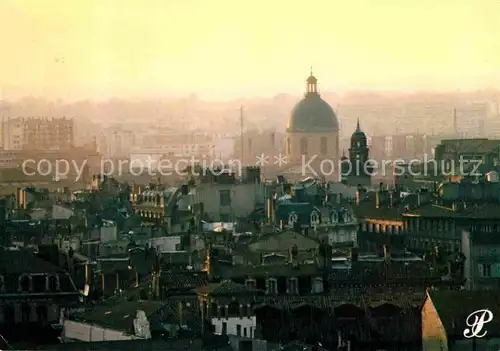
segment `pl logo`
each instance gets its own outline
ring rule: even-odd
[[[490,310],[486,309],[481,309],[483,310],[478,310],[470,314],[467,318],[466,323],[469,328],[464,329],[463,334],[465,338],[483,338],[487,334],[487,330],[485,329],[485,325],[493,320],[494,316]]]

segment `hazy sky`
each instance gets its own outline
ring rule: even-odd
[[[225,98],[239,96],[271,96],[279,92],[302,93],[311,64],[318,78],[321,90],[341,92],[350,89],[403,89],[408,90],[435,89],[439,90],[472,89],[479,87],[500,87],[500,0],[334,0],[314,1],[251,0],[0,0],[0,93],[6,98],[30,95],[73,99],[142,96],[156,96],[194,92],[205,98]]]

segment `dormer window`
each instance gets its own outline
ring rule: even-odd
[[[278,291],[277,286],[277,280],[274,278],[269,278],[267,281],[267,294],[272,295],[276,295]]]
[[[60,285],[59,276],[53,275],[51,275],[46,277],[46,289],[47,291],[56,292],[60,290]]]
[[[318,213],[315,211],[313,211],[310,216],[310,221],[312,226],[319,224],[319,218],[320,218]]]
[[[246,280],[245,284],[247,288],[247,289],[251,290],[255,290],[256,288],[256,280],[251,278],[250,278]]]
[[[338,221],[338,213],[336,211],[332,211],[330,215],[330,219],[332,223],[337,223]]]
[[[323,279],[320,277],[316,277],[313,283],[312,292],[315,293],[322,293],[323,291]]]
[[[296,213],[295,212],[291,212],[289,215],[288,223],[289,221],[289,226],[293,227],[294,223],[297,223],[298,221],[298,217]]]
[[[351,221],[352,219],[351,213],[346,208],[342,208],[342,214],[344,222],[345,223],[347,223]]]

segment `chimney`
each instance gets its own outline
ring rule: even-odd
[[[392,191],[389,192],[389,198],[390,206],[392,209],[394,202],[394,198],[393,200],[394,194],[394,192]]]
[[[272,203],[270,198],[268,198],[267,201],[267,214],[268,220],[271,220],[272,216]]]
[[[417,194],[417,207],[420,207],[421,203],[421,195],[419,191]]]
[[[383,247],[384,259],[387,260],[389,259],[390,254],[388,245],[383,245]]]
[[[359,205],[360,201],[360,192],[359,188],[356,192],[356,198],[355,196],[356,204]]]
[[[377,210],[380,206],[380,190],[378,190],[377,192],[376,190],[375,197],[375,203]]]

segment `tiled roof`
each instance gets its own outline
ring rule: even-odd
[[[19,250],[13,251],[0,248],[0,273],[5,274],[40,273],[64,273],[64,271],[58,267],[37,257],[33,252],[26,250]]]
[[[156,301],[129,301],[126,299],[116,299],[109,303],[95,306],[90,310],[80,313],[75,314],[71,317],[79,321],[95,324],[117,330],[126,331],[126,332],[133,331],[133,321],[136,317],[138,309],[144,311],[148,317],[161,309],[166,304]]]
[[[127,340],[125,341],[105,341],[86,343],[88,342],[73,342],[54,345],[50,345],[38,348],[41,350],[47,350],[51,351],[62,350],[66,351],[95,350],[99,350],[120,351],[125,350],[152,351],[163,351],[167,350],[176,351],[198,351],[203,349],[201,340],[132,340]]]
[[[181,290],[191,290],[196,288],[202,286],[206,285],[208,281],[208,276],[206,272],[198,272],[194,273],[188,272],[182,272],[176,273],[166,272],[162,274],[161,279],[161,283],[168,291]]]
[[[247,288],[246,285],[238,284],[230,280],[223,280],[222,282],[218,283],[211,284],[197,288],[196,292],[200,294],[206,294],[214,296],[223,295],[234,295],[250,293],[260,292],[260,290]]]
[[[446,152],[467,153],[473,152],[477,153],[481,153],[494,152],[500,148],[500,141],[496,140],[482,139],[450,139],[446,140],[442,140],[441,145],[443,145]]]
[[[478,204],[468,205],[467,207],[455,210],[451,208],[434,204],[427,204],[403,214],[403,216],[417,216],[429,218],[450,218],[473,219],[500,219],[500,204],[486,203],[479,205]]]
[[[378,307],[382,304],[390,304],[398,307],[402,309],[413,308],[420,306],[425,298],[425,293],[409,293],[402,290],[399,293],[392,296],[383,293],[375,294],[367,292],[363,293],[356,293],[348,289],[344,290],[338,289],[333,295],[303,296],[265,296],[259,297],[257,301],[253,306],[254,309],[258,309],[268,307],[287,310],[291,310],[307,306],[324,309],[334,309],[343,306],[354,306],[360,309],[374,308]]]
[[[500,319],[497,318],[500,316],[500,292],[496,291],[461,291],[457,292],[451,291],[429,291],[428,296],[431,300],[446,330],[449,337],[453,335],[458,336],[462,339],[464,329],[467,328],[466,322],[469,315],[477,310],[488,309],[494,314],[494,319],[489,323],[485,325],[490,335],[500,336]]]

